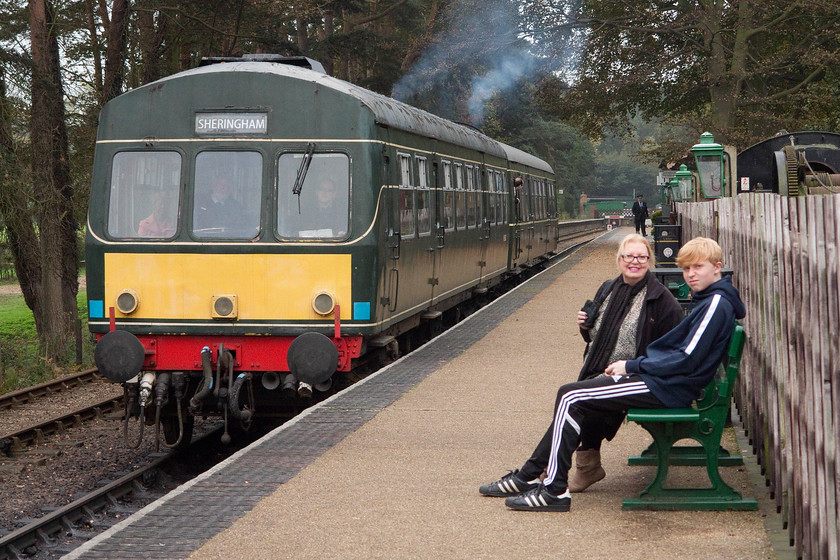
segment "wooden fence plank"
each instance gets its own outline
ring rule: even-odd
[[[827,517],[825,461],[825,439],[827,435],[824,430],[822,398],[822,381],[820,352],[821,332],[824,327],[822,316],[819,249],[822,238],[822,229],[819,218],[822,196],[803,197],[808,224],[808,275],[809,313],[808,317],[810,352],[810,364],[805,373],[809,380],[809,397],[811,401],[813,440],[808,442],[813,450],[813,466],[810,470],[813,474],[812,493],[815,499],[812,513],[820,522],[810,524],[812,528],[811,534],[814,541],[814,554],[821,558],[827,558],[827,544],[826,529],[824,521]]]
[[[829,316],[829,324],[826,329],[829,335],[829,361],[831,416],[835,436],[831,441],[834,447],[829,458],[833,457],[834,479],[834,506],[833,519],[840,519],[840,469],[840,445],[835,437],[840,428],[840,335],[840,265],[840,255],[837,248],[840,243],[840,197],[826,197],[825,215],[824,219],[826,226],[826,247],[827,285]],[[833,551],[836,558],[840,553],[840,530],[834,534]]]
[[[817,401],[821,402],[823,434],[823,460],[822,465],[825,489],[823,497],[825,502],[823,513],[824,517],[820,524],[826,530],[824,547],[828,558],[838,558],[837,544],[838,536],[837,524],[826,522],[834,517],[836,509],[834,491],[837,480],[834,472],[835,448],[837,431],[833,421],[831,390],[832,371],[830,362],[832,341],[831,327],[832,323],[832,300],[836,295],[836,286],[832,292],[829,276],[829,248],[834,225],[825,220],[828,198],[824,196],[815,197],[815,222],[817,222],[817,258],[819,278],[820,337],[819,358],[819,380],[820,394]]]

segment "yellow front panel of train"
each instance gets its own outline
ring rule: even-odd
[[[295,255],[107,253],[105,257],[105,308],[115,307],[117,317],[160,319],[212,319],[214,310],[212,301],[220,296],[234,296],[237,320],[304,320],[334,318],[334,313],[323,316],[314,311],[312,301],[319,293],[326,292],[342,307],[341,317],[349,320],[352,307],[351,273],[352,269],[351,256],[346,254],[328,255],[315,254]],[[139,301],[136,310],[127,315],[120,312],[115,299],[127,290],[135,292]]]

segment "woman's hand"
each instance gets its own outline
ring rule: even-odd
[[[589,327],[582,326],[588,317],[588,314],[584,311],[580,310],[582,311],[578,311],[576,321],[580,328],[584,330],[589,330]]]

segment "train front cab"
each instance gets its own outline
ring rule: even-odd
[[[280,397],[289,382],[325,388],[334,371],[349,371],[362,352],[364,337],[374,329],[376,236],[373,226],[377,180],[371,178],[371,169],[378,169],[382,145],[374,141],[343,142],[333,135],[342,117],[333,118],[330,139],[283,140],[284,135],[301,139],[299,132],[273,128],[281,121],[268,115],[268,124],[255,135],[218,134],[204,137],[197,132],[202,111],[188,107],[181,113],[173,99],[186,96],[175,79],[165,88],[146,87],[116,99],[103,111],[95,159],[86,249],[90,329],[98,337],[97,360],[116,381],[127,381],[138,371],[154,374],[187,374],[186,402],[212,384],[215,392],[190,408],[193,414],[218,414],[219,393],[231,393],[233,381],[242,377],[255,388],[248,409],[263,416],[282,415],[298,405]],[[153,123],[156,139],[133,121],[126,127],[124,116],[150,105],[172,107],[172,112]],[[339,212],[331,215],[320,207],[323,186],[332,181]],[[345,116],[353,102],[335,97],[331,112]],[[183,90],[209,92],[219,88],[190,82]],[[237,203],[216,200],[227,189]],[[327,102],[331,91],[323,89],[318,98]],[[229,110],[241,120],[243,111]],[[163,412],[174,415],[174,404]],[[221,106],[215,98],[208,105]]]

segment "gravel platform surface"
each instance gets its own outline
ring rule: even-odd
[[[541,558],[674,560],[700,558],[757,559],[775,557],[759,512],[622,512],[621,500],[638,494],[654,476],[655,467],[627,467],[627,457],[649,445],[650,437],[636,424],[624,424],[617,437],[601,450],[608,477],[581,494],[574,494],[571,513],[514,512],[506,509],[502,499],[479,496],[478,487],[522,465],[549,424],[557,387],[578,377],[584,346],[574,319],[577,311],[603,281],[616,275],[615,253],[619,239],[632,230],[624,228],[605,235],[582,250],[582,260],[455,359],[441,363],[439,369],[274,491],[225,531],[211,539],[189,557],[195,560],[239,558],[351,559],[394,558],[534,559]],[[757,497],[744,468],[721,468],[724,479],[747,496]],[[703,486],[702,469],[681,468],[675,476],[694,477]],[[734,437],[728,437],[727,447],[737,450]]]

